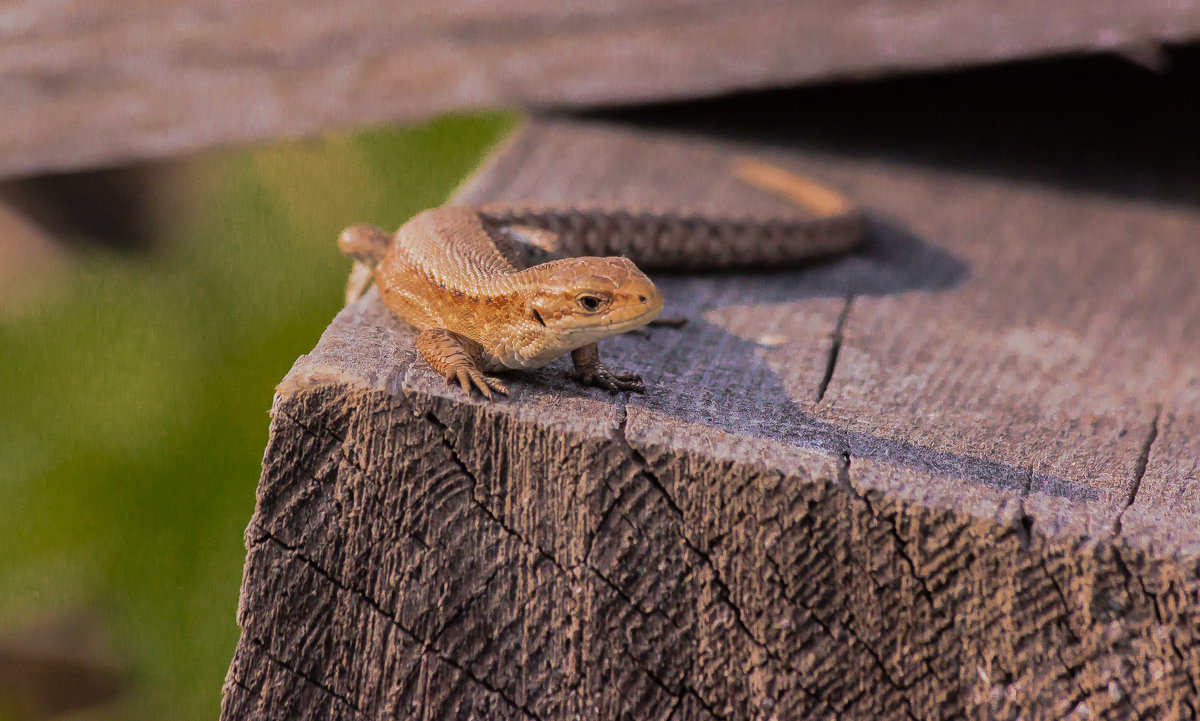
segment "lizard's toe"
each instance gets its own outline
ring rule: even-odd
[[[472,397],[476,388],[486,398],[491,398],[493,390],[508,393],[501,384],[490,382],[478,368],[477,363],[482,350],[478,343],[445,329],[433,328],[422,331],[417,337],[417,348],[426,361],[452,385],[457,382],[468,398]]]
[[[630,374],[633,378],[627,379],[623,377],[618,378],[616,384],[618,390],[640,393],[645,393],[645,386],[640,376]]]
[[[468,369],[464,368],[459,368],[455,373],[455,379],[469,398],[473,395],[473,389],[470,375]]]
[[[488,378],[482,373],[474,369],[468,370],[471,380],[485,398],[492,399],[492,388]]]
[[[597,376],[593,373],[575,369],[577,370],[572,370],[566,371],[565,376],[583,385],[593,385]]]
[[[616,375],[604,369],[597,371],[578,370],[568,371],[567,376],[584,385],[592,385],[604,388],[612,392],[620,392],[627,391],[644,393],[645,389],[640,376],[636,374],[628,374]]]
[[[483,378],[487,385],[491,387],[491,389],[506,396],[511,394],[508,389],[502,382],[495,378],[490,376],[484,375]]]
[[[603,378],[599,379],[599,384],[613,392],[628,392],[645,393],[645,388],[640,378],[635,376],[636,380],[630,380],[619,377]]]
[[[509,396],[509,390],[502,382],[492,377],[488,376],[473,368],[467,367],[461,367],[450,371],[445,377],[447,385],[451,386],[456,382],[468,397],[473,397],[476,389],[486,398],[491,399],[494,392]]]

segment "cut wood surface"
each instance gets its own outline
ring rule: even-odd
[[[601,344],[608,365],[646,378],[647,394],[613,396],[563,379],[564,364],[507,379],[513,398],[500,402],[467,400],[415,356],[412,331],[388,314],[374,293],[343,311],[279,387],[256,511],[246,536],[249,551],[239,617],[243,634],[229,673],[222,718],[851,719],[1186,719],[1200,711],[1200,287],[1200,209],[783,145],[759,146],[583,121],[537,121],[524,128],[457,196],[462,202],[592,199],[713,212],[769,213],[783,202],[732,177],[738,158],[753,157],[814,179],[858,201],[875,220],[864,250],[798,269],[660,278],[669,314],[688,317],[686,327],[630,334]]]
[[[486,4],[467,0],[376,2],[370,0],[294,2],[283,0],[112,0],[16,0],[0,11],[0,176],[85,167],[181,153],[212,145],[311,134],[333,128],[419,118],[452,109],[516,105],[579,107],[694,97],[836,77],[863,76],[1063,53],[1132,48],[1141,56],[1154,57],[1153,44],[1200,38],[1200,3],[1195,0],[1073,0],[1047,3],[1036,0],[938,0],[807,2],[780,0],[613,0],[597,3],[562,3],[544,0]]]

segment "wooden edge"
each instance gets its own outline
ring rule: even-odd
[[[498,7],[455,1],[437,5],[309,2],[301,6],[270,0],[231,4],[214,1],[102,6],[78,0],[53,8],[29,2],[18,8],[22,21],[0,29],[0,175],[11,176],[129,162],[190,152],[206,147],[301,136],[366,124],[413,120],[452,110],[515,105],[580,108],[699,97],[841,77],[861,77],[1063,53],[1118,51],[1186,40],[1200,35],[1200,10],[1194,2],[1082,0],[1048,6],[1035,0],[942,2],[796,4],[778,0],[745,4],[712,2],[689,8],[666,0],[589,8],[530,1]]]

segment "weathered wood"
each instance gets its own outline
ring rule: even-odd
[[[359,124],[417,118],[452,109],[511,104],[578,107],[692,97],[834,77],[861,76],[1070,52],[1107,50],[1200,38],[1200,3],[1193,0],[1075,0],[1046,3],[1039,0],[936,0],[819,2],[696,0],[613,0],[603,3],[561,3],[544,0],[492,3],[455,0],[378,3],[371,0],[296,2],[281,0],[123,0],[116,2],[17,0],[0,12],[0,175],[91,166],[180,153],[211,145],[306,134]]]
[[[816,178],[862,202],[878,219],[863,253],[798,270],[662,278],[668,311],[692,319],[684,328],[623,336],[603,347],[609,365],[645,376],[648,394],[616,397],[563,380],[556,368],[513,378],[507,402],[466,401],[413,355],[412,332],[387,314],[374,294],[343,312],[279,387],[255,515],[246,533],[249,551],[239,619],[243,632],[226,686],[223,718],[696,718],[930,719],[1193,718],[1200,709],[1200,422],[1198,418],[1200,330],[1200,210],[783,146],[757,147],[594,124],[544,121],[527,126],[459,195],[463,201],[593,198],[699,209],[768,212],[779,200],[742,186],[727,174],[731,158],[747,152]]]

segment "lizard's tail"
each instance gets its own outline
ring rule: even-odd
[[[345,255],[362,264],[372,268],[382,260],[387,251],[391,241],[392,235],[375,226],[364,224],[347,227],[339,236],[338,241],[339,248]]]
[[[771,216],[714,215],[701,212],[640,212],[602,204],[583,204],[568,206],[521,204],[495,204],[482,206],[478,212],[487,227],[518,229],[522,239],[555,257],[623,255],[643,270],[711,270],[740,267],[771,266],[847,251],[862,243],[867,233],[867,218],[844,196],[811,180],[763,162],[742,158],[735,160],[731,174],[746,183],[781,196],[800,207],[798,213],[784,209]]]
[[[372,281],[375,267],[381,262],[387,251],[393,236],[374,226],[361,224],[347,228],[339,235],[338,244],[341,251],[355,261],[348,281],[346,291],[346,303],[350,304],[358,300],[367,289]]]

